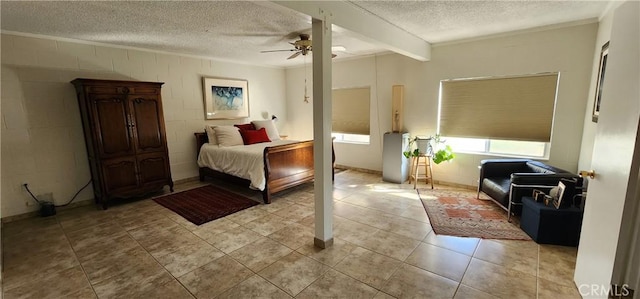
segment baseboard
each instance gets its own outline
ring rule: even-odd
[[[373,170],[362,168],[348,166],[344,165],[336,164],[335,168],[340,169],[348,170],[352,170],[365,173],[376,174],[382,175],[382,171]]]
[[[462,184],[450,182],[435,180],[434,179],[434,184],[442,185],[443,186],[447,186],[464,189],[472,190],[477,191],[478,187],[476,186],[474,186]]]
[[[25,219],[39,217],[38,211],[32,211],[26,213],[10,216],[2,217],[0,223],[8,223]],[[56,207],[56,213],[79,207],[91,205],[94,203],[94,198],[85,200],[71,203],[69,205],[62,207]]]

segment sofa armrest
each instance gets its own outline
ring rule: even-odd
[[[571,173],[557,173],[553,174],[547,173],[511,173],[511,180],[512,184],[523,185],[557,185],[561,179],[577,179],[580,177]]]
[[[509,177],[512,173],[516,172],[520,172],[527,168],[527,162],[532,160],[524,159],[492,159],[488,160],[481,160],[480,181],[481,183],[484,178],[491,177]]]

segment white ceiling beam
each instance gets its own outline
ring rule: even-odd
[[[318,19],[323,19],[322,11],[331,13],[332,17],[332,23],[338,26],[353,32],[361,36],[365,41],[377,44],[389,50],[420,61],[430,61],[431,45],[427,42],[378,17],[348,2],[342,1],[271,1],[277,4]]]

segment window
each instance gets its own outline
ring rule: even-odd
[[[457,152],[477,153],[484,154],[506,156],[541,158],[549,156],[547,151],[549,143],[541,142],[524,141],[502,140],[481,139],[467,138],[443,137],[444,140]]]
[[[558,73],[541,74],[512,77],[500,77],[465,79],[445,80],[441,81],[440,88],[438,132],[443,136],[488,139],[550,142],[555,107]]]
[[[337,141],[357,143],[370,143],[370,87],[362,87],[360,88],[333,89],[332,94],[332,135]]]
[[[445,80],[441,81],[440,88],[438,131],[456,151],[523,157],[547,157],[551,136],[559,73],[546,73],[540,74],[519,76]]]

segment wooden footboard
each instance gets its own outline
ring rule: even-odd
[[[265,203],[270,203],[272,194],[313,180],[314,176],[313,158],[313,141],[305,141],[296,143],[264,148],[264,163],[266,183],[263,193],[263,199]],[[208,142],[206,133],[195,133],[198,153],[202,145]],[[207,168],[200,168],[200,180],[203,181],[206,176],[216,176],[220,173]],[[335,162],[335,154],[332,146],[332,161]]]

